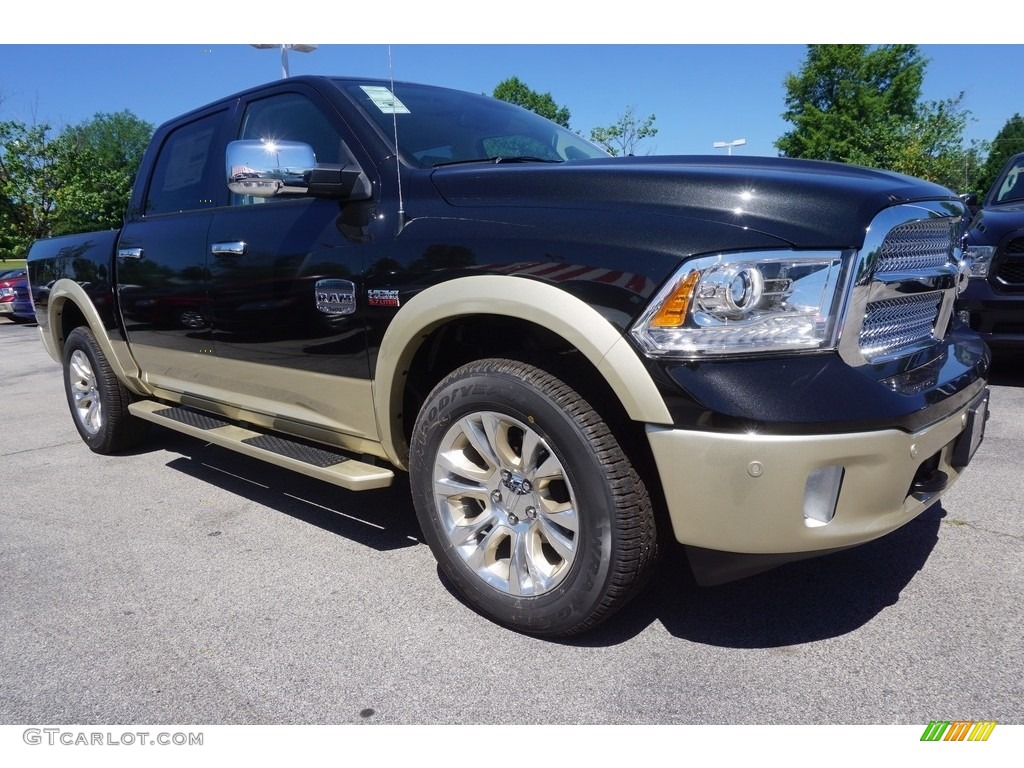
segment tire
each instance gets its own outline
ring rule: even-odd
[[[587,631],[609,617],[639,591],[653,567],[657,553],[654,513],[646,488],[608,427],[591,405],[563,381],[536,367],[512,360],[488,359],[467,364],[447,376],[427,397],[414,427],[410,457],[410,483],[421,529],[444,573],[473,607],[500,624],[537,636],[567,636]]]
[[[92,332],[86,327],[77,327],[68,335],[64,348],[64,379],[66,395],[75,425],[84,442],[96,453],[108,454],[126,450],[139,444],[146,435],[147,423],[131,415],[127,409],[132,396],[117,378],[102,352]]]

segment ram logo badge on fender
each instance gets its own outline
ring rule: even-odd
[[[316,282],[314,287],[316,302],[316,308],[322,313],[336,315],[345,315],[352,314],[356,309],[355,292],[355,285],[351,281],[340,279],[324,279]]]

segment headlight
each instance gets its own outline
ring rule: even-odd
[[[835,346],[843,292],[841,276],[844,262],[842,255],[834,252],[759,252],[700,258],[686,263],[663,288],[632,327],[631,334],[647,354],[655,356],[695,357],[708,355],[829,349]]]
[[[0,297],[5,297],[14,296],[16,292],[14,288],[6,287],[2,287],[0,290]]]
[[[970,260],[971,268],[970,266],[970,277],[987,277],[996,248],[995,246],[968,245],[964,249],[964,257]]]

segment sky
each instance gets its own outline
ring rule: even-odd
[[[312,34],[307,41],[318,46],[314,52],[289,54],[290,74],[323,74],[379,77],[426,83],[489,94],[501,80],[516,75],[535,91],[550,92],[557,104],[570,108],[572,129],[588,134],[592,127],[612,124],[630,106],[640,118],[654,113],[657,136],[643,143],[642,152],[661,154],[714,154],[713,142],[746,139],[746,144],[733,150],[735,154],[777,155],[773,142],[791,127],[783,118],[786,74],[798,72],[807,51],[802,43],[754,43],[594,44],[581,37],[566,43],[421,43],[415,35],[397,35],[395,43],[325,43]],[[0,118],[47,123],[56,128],[86,120],[95,114],[129,110],[155,126],[191,109],[240,90],[280,78],[280,53],[237,42],[152,42],[129,44],[115,40],[73,44],[59,39],[19,45],[0,30]],[[964,94],[963,105],[972,113],[967,139],[991,140],[1014,112],[1024,113],[1024,88],[1019,84],[1024,45],[919,43],[928,60],[922,98],[938,100]]]

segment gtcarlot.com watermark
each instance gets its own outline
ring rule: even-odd
[[[28,728],[23,731],[22,738],[27,745],[104,746],[202,746],[204,734],[200,732],[189,732],[107,731],[91,731],[56,728]]]

